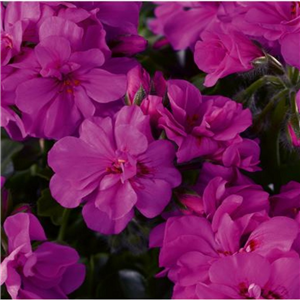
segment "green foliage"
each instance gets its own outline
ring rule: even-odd
[[[39,216],[44,217],[50,217],[53,224],[56,225],[61,225],[62,223],[63,218],[64,208],[57,203],[52,197],[49,189],[46,189],[42,191],[41,196],[38,200],[37,203],[37,212]]]
[[[14,168],[12,160],[13,156],[17,153],[23,148],[23,144],[9,139],[3,139],[1,143],[1,175],[5,177],[9,176],[14,172]]]

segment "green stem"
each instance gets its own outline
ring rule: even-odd
[[[299,70],[296,68],[294,68],[294,71],[292,75],[291,80],[292,84],[296,85],[299,79]]]
[[[64,212],[62,218],[62,223],[60,228],[59,231],[57,239],[57,241],[63,241],[64,239],[66,228],[67,226],[70,213],[71,210],[69,209],[64,209]]]
[[[94,261],[94,257],[93,254],[90,258],[89,265],[89,272],[88,285],[89,295],[92,295],[93,293],[93,285],[94,275],[95,265]]]
[[[274,57],[268,54],[265,56],[267,56],[269,63],[270,69],[275,72],[274,73],[282,75],[286,72],[285,71],[281,63]]]
[[[278,99],[282,98],[283,96],[284,100],[288,93],[289,91],[287,88],[281,91],[272,98],[262,111],[256,118],[254,121],[253,126],[254,131],[257,132],[260,130],[259,124],[262,119],[265,119],[266,115],[272,110],[277,103]]]
[[[243,91],[241,92],[235,97],[237,102],[244,102],[244,100],[248,99],[252,95],[259,89],[265,85],[271,83],[275,85],[282,86],[284,86],[284,84],[278,77],[269,75],[265,75],[253,83],[247,88]]]

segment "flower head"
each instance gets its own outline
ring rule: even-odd
[[[8,239],[8,256],[1,262],[1,285],[5,283],[9,294],[14,299],[31,299],[35,298],[40,299],[65,299],[67,294],[71,293],[81,285],[85,276],[85,268],[83,264],[78,263],[79,256],[75,250],[69,247],[46,241],[46,237],[43,229],[37,218],[33,215],[28,213],[19,213],[7,218],[4,223],[4,230]],[[32,248],[31,241],[39,241],[41,242],[34,251]]]
[[[138,106],[129,106],[121,109],[114,118],[95,118],[93,122],[85,119],[80,129],[80,138],[66,137],[57,142],[49,153],[48,163],[56,173],[50,183],[51,192],[54,198],[65,207],[76,207],[82,202],[86,202],[83,211],[83,215],[87,224],[90,228],[103,233],[118,233],[124,229],[133,216],[135,206],[145,217],[152,218],[160,214],[170,201],[172,189],[180,184],[180,174],[173,165],[175,151],[174,147],[170,142],[162,140],[154,141],[150,129],[149,117],[144,115]]]

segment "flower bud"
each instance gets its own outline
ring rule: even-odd
[[[132,56],[136,54],[145,50],[147,46],[147,40],[142,37],[138,35],[131,35],[127,36],[120,36],[116,42],[115,40],[111,49],[113,53],[113,54],[125,56]]]

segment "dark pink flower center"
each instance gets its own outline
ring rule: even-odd
[[[198,114],[194,114],[191,116],[187,116],[186,123],[187,121],[188,126],[192,128],[193,127],[197,125],[197,121],[199,120],[199,116]]]
[[[151,173],[150,167],[149,169],[147,166],[140,162],[138,162],[137,165],[137,171],[138,175],[147,175]]]
[[[63,80],[62,84],[63,90],[61,92],[63,91],[69,94],[74,94],[74,88],[75,88],[80,85],[80,81],[76,79],[66,78],[68,79]]]
[[[252,239],[254,240],[250,240],[247,244],[244,249],[245,249],[246,252],[251,252],[258,248],[259,244],[260,244],[258,240]]]
[[[106,168],[106,172],[110,174],[119,174],[123,173],[124,169],[124,163],[128,162],[127,161],[123,159],[118,159],[117,161],[112,163],[112,166],[110,166]]]
[[[299,9],[300,11],[300,2],[298,1],[293,1],[291,5],[291,12],[292,16],[297,16],[298,14]]]
[[[248,286],[245,282],[243,282],[238,285],[239,290],[239,294],[243,297],[247,299],[257,299],[261,298],[261,289],[257,284],[253,283],[252,283],[249,285]]]
[[[283,287],[281,286],[279,287],[272,291],[273,290],[265,289],[262,294],[262,295],[264,299],[285,299],[289,298],[287,290]]]
[[[228,256],[232,255],[232,252],[231,251],[217,250],[218,253],[221,257]]]

